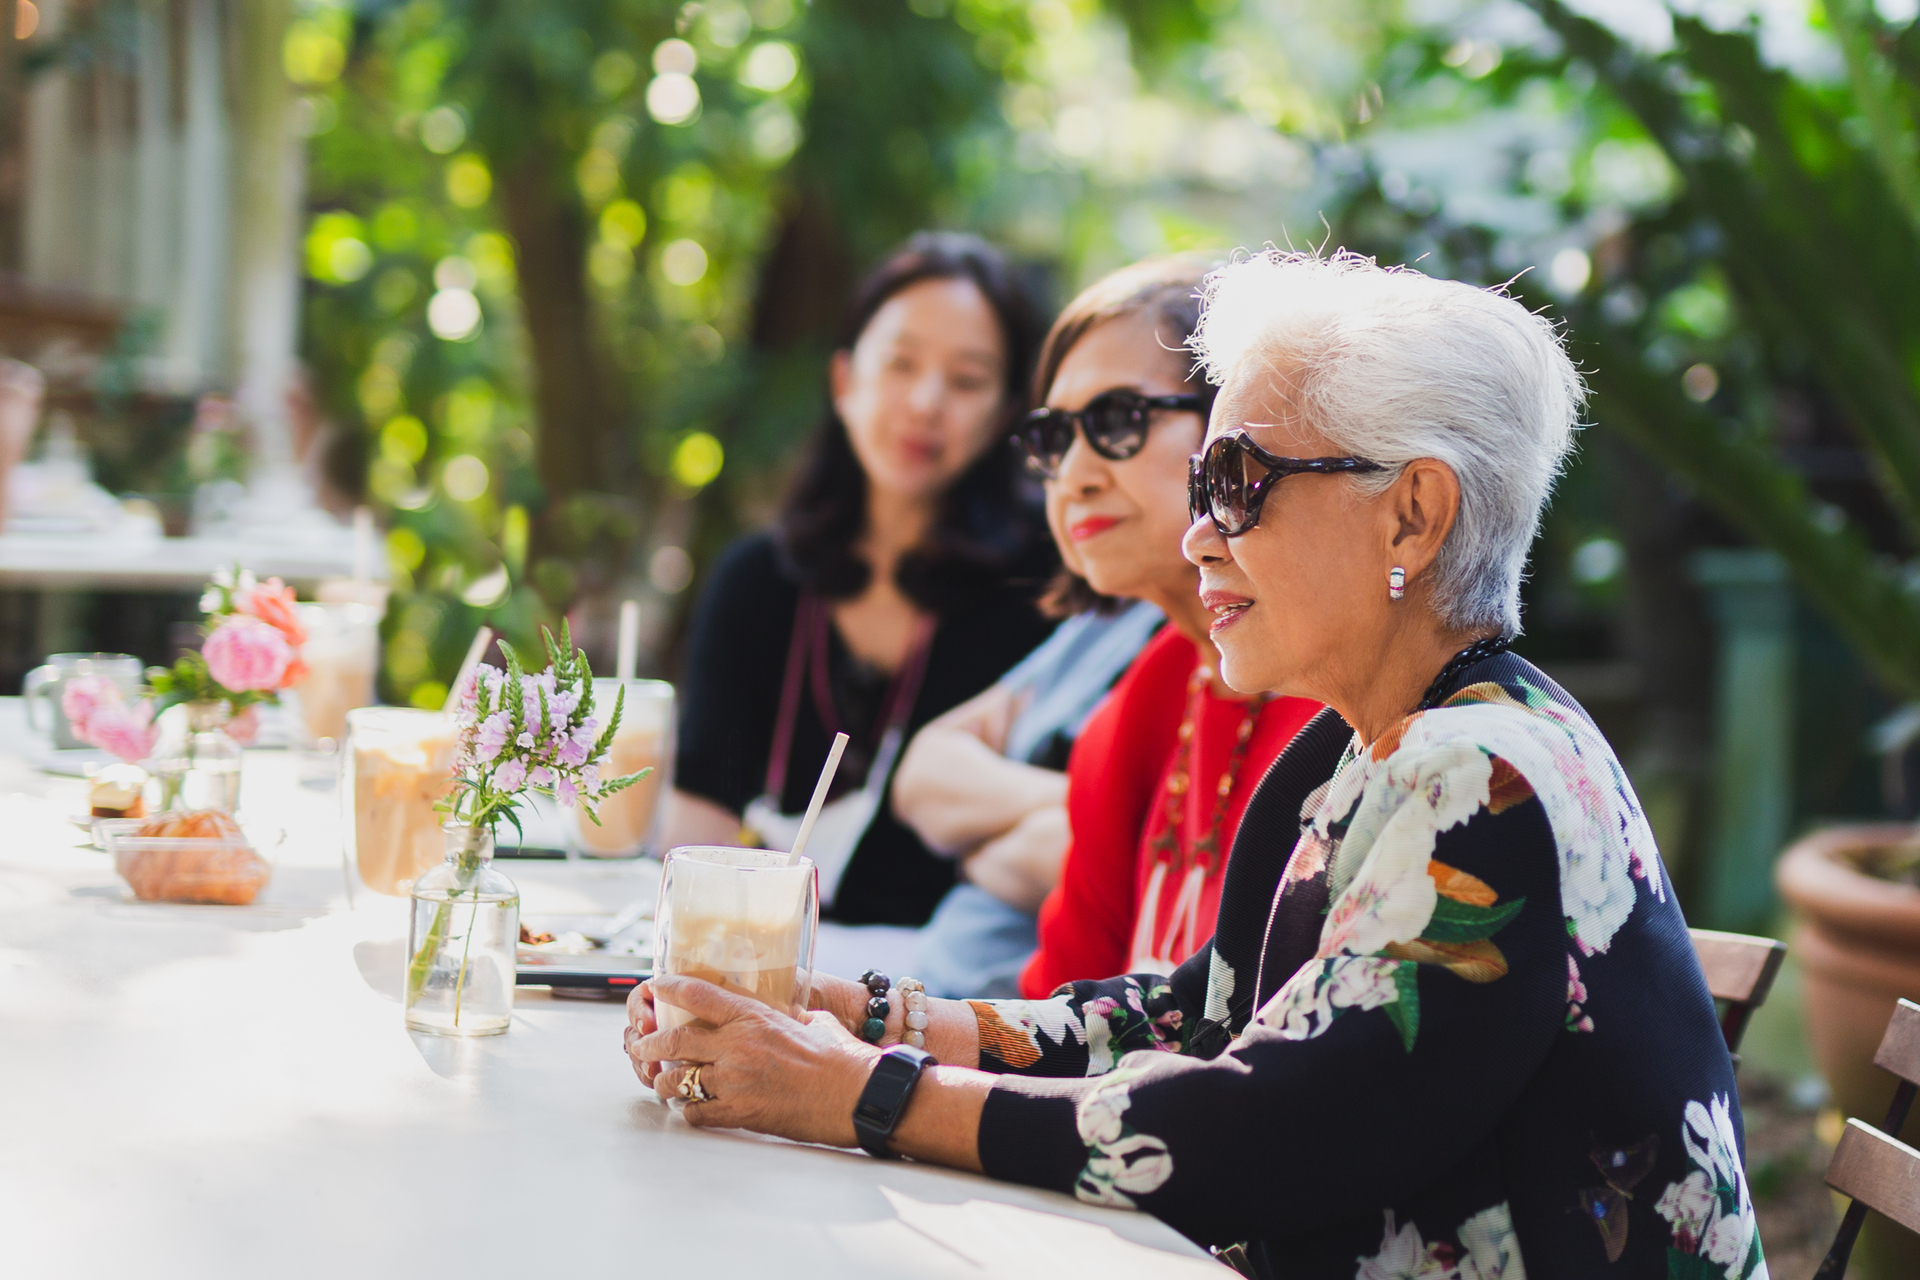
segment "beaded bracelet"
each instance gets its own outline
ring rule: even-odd
[[[924,984],[912,977],[902,977],[898,984],[905,1010],[902,1038],[903,1042],[917,1049],[925,1049],[925,1033],[928,1023],[928,1004]]]
[[[867,1016],[858,1029],[860,1038],[870,1043],[879,1044],[885,1036],[887,1018],[891,1012],[891,1006],[886,997],[892,982],[885,974],[869,969],[860,976],[859,980],[866,988],[869,993],[866,1009]]]

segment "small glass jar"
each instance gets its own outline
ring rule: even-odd
[[[491,831],[448,822],[445,826],[445,861],[413,881],[405,993],[405,1016],[408,1029],[436,1035],[473,1037],[503,1034],[509,1027],[517,977],[516,954],[519,932],[519,894],[514,882],[491,866],[495,845]]]
[[[232,710],[224,701],[189,702],[178,709],[183,714],[164,727],[152,770],[160,788],[160,810],[217,810],[231,814],[238,809],[241,779],[241,747],[224,731]]]

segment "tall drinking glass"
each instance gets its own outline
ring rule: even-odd
[[[662,814],[660,799],[671,785],[674,758],[675,696],[673,684],[657,680],[598,678],[594,682],[594,709],[603,722],[611,715],[617,696],[625,689],[620,726],[609,748],[609,758],[600,767],[602,777],[623,777],[650,767],[653,771],[645,779],[604,799],[598,806],[598,826],[576,807],[568,816],[569,853],[592,858],[625,858],[657,853]]]
[[[342,755],[340,790],[345,869],[350,898],[362,890],[395,897],[406,896],[415,878],[444,860],[443,815],[433,807],[450,793],[458,735],[452,718],[442,713],[400,708],[376,707],[347,711],[347,746]]]
[[[668,852],[661,877],[654,932],[655,972],[698,977],[798,1017],[807,1006],[819,908],[815,865],[805,857],[790,866],[787,855],[772,851],[709,846],[682,846]],[[661,1027],[708,1024],[662,1000],[657,1006]]]
[[[291,690],[310,744],[341,743],[346,736],[348,711],[373,705],[380,653],[379,638],[380,611],[361,603],[299,604],[298,615],[309,636],[301,654],[309,673]]]

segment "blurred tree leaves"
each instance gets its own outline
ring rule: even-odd
[[[409,0],[396,4],[314,4],[295,25],[286,50],[313,143],[305,345],[333,418],[368,433],[370,495],[389,514],[397,599],[389,615],[386,694],[431,705],[483,617],[521,643],[557,612],[629,595],[663,598],[686,584],[677,567],[656,590],[647,571],[662,550],[674,567],[765,515],[782,466],[819,411],[825,355],[854,274],[912,231],[928,224],[993,228],[1049,199],[1057,222],[1083,223],[1098,195],[1066,173],[1008,164],[1017,136],[1004,108],[1010,86],[1044,79],[1064,37],[1116,31],[1123,58],[1173,68],[1214,21],[1196,5],[1029,5],[990,0],[729,0],[673,5],[647,0]],[[1049,242],[1079,257],[1091,241]],[[1134,69],[1106,68],[1132,85]]]
[[[1663,312],[1643,315],[1618,304],[1620,281],[1598,281],[1575,306],[1577,337],[1592,343],[1596,415],[1689,480],[1727,518],[1786,559],[1803,588],[1891,687],[1910,696],[1920,694],[1920,601],[1912,569],[1920,522],[1920,320],[1907,295],[1920,267],[1920,228],[1901,194],[1910,180],[1914,83],[1900,80],[1894,35],[1857,7],[1842,27],[1851,91],[1824,88],[1765,64],[1749,30],[1716,31],[1692,18],[1674,18],[1674,51],[1659,57],[1633,51],[1612,31],[1549,0],[1533,0],[1573,57],[1589,67],[1657,142],[1684,181],[1673,216],[1622,232],[1622,260],[1657,275],[1683,261],[1713,268],[1682,288],[1726,290],[1718,319],[1674,289]],[[1815,499],[1771,438],[1777,415],[1770,394],[1790,387],[1797,374],[1811,379],[1865,448],[1898,532],[1877,546],[1835,506]],[[1747,370],[1754,394],[1744,418],[1714,386],[1693,397],[1659,366],[1667,362],[1648,327],[1664,321],[1710,342],[1732,334],[1727,353]]]

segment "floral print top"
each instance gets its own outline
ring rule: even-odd
[[[1288,1280],[1656,1280],[1767,1280],[1747,1182],[1732,1068],[1689,937],[1634,793],[1607,742],[1567,694],[1525,660],[1505,653],[1468,668],[1443,702],[1362,747],[1331,711],[1316,717],[1264,779],[1234,844],[1215,941],[1173,973],[1071,983],[1046,1001],[976,1002],[984,1069],[1003,1071],[981,1118],[980,1155],[990,1175],[1069,1191],[1090,1202],[1149,1210],[1204,1244],[1245,1243],[1255,1268]]]

